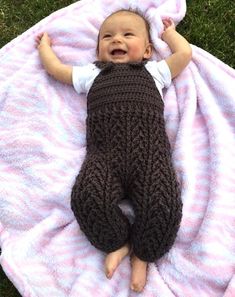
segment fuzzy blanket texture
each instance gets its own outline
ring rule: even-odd
[[[235,71],[231,68],[205,51],[193,45],[193,58],[189,65],[172,83],[164,93],[166,127],[172,148],[174,164],[182,186],[183,218],[176,241],[170,252],[155,263],[149,264],[147,284],[141,295],[130,291],[130,260],[127,256],[117,270],[111,281],[104,276],[104,262],[105,254],[95,249],[81,232],[70,208],[70,192],[86,153],[86,99],[85,95],[77,95],[73,88],[56,81],[46,73],[40,62],[34,39],[39,32],[47,31],[53,39],[53,48],[63,62],[74,65],[83,65],[96,59],[95,53],[98,29],[105,17],[112,12],[121,8],[137,7],[148,16],[151,22],[153,41],[157,52],[153,58],[160,60],[171,54],[168,46],[159,38],[163,29],[162,18],[170,17],[177,23],[182,20],[186,12],[186,0],[128,0],[81,0],[54,13],[5,46],[0,51],[0,241],[1,251],[0,262],[6,274],[24,297],[93,297],[132,297],[136,296],[151,297],[235,297],[235,94]],[[130,212],[129,206],[123,206],[126,213]]]

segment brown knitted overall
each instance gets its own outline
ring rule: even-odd
[[[132,243],[134,254],[144,261],[151,262],[155,261],[168,251],[174,242],[182,216],[182,206],[179,189],[171,162],[170,147],[164,126],[163,111],[163,102],[152,77],[145,67],[145,62],[122,64],[96,62],[97,66],[102,69],[100,73],[96,78],[88,94],[87,139],[87,154],[72,191],[71,206],[80,227],[93,245],[103,251],[109,253],[123,246],[128,240]],[[130,199],[135,213],[135,220],[132,226],[120,209],[118,205],[122,199]]]

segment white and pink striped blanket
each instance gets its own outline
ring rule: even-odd
[[[0,50],[0,245],[2,250],[0,262],[6,274],[24,297],[133,297],[138,295],[129,289],[130,275],[130,264],[128,256],[121,264],[112,280],[107,280],[103,271],[105,255],[91,246],[77,224],[70,208],[70,192],[83,160],[86,149],[85,135],[86,103],[86,96],[78,96],[72,87],[61,84],[47,75],[40,62],[34,39],[39,32],[46,31],[52,36],[54,50],[65,63],[81,65],[94,60],[98,28],[105,17],[119,8],[137,7],[146,14],[151,21],[153,41],[158,53],[153,58],[161,59],[170,54],[168,47],[159,37],[163,29],[162,18],[170,16],[177,23],[183,18],[186,11],[185,0],[132,0],[83,0],[54,13],[8,44]],[[183,216],[181,227],[173,248],[160,261],[149,265],[147,284],[141,296],[146,297],[235,297],[235,103],[235,71],[205,51],[192,45],[193,53],[192,62],[164,93],[166,126],[173,151],[174,163],[182,184]]]

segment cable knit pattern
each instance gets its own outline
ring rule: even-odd
[[[88,94],[87,139],[87,154],[72,191],[71,207],[82,230],[94,246],[106,252],[114,251],[130,240],[133,246],[134,253],[141,259],[148,262],[155,261],[168,251],[174,242],[182,216],[182,204],[178,185],[171,161],[170,148],[164,125],[163,111],[164,105],[153,79],[145,67],[145,62],[137,63],[120,64],[96,62],[97,66],[102,69],[100,73],[96,78]],[[118,203],[123,199],[131,199],[135,214],[135,220],[132,226],[119,208]]]

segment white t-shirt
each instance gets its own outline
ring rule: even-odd
[[[101,69],[98,68],[95,64],[91,63],[88,64],[84,66],[73,66],[73,70],[72,75],[73,85],[75,89],[78,93],[84,93],[88,94],[89,91],[97,75],[100,73]],[[153,61],[148,61],[145,66],[148,71],[152,76],[155,82],[157,88],[162,96],[162,89],[165,87],[169,87],[169,86],[171,82],[171,75],[170,70],[165,60],[163,60],[159,62]]]

